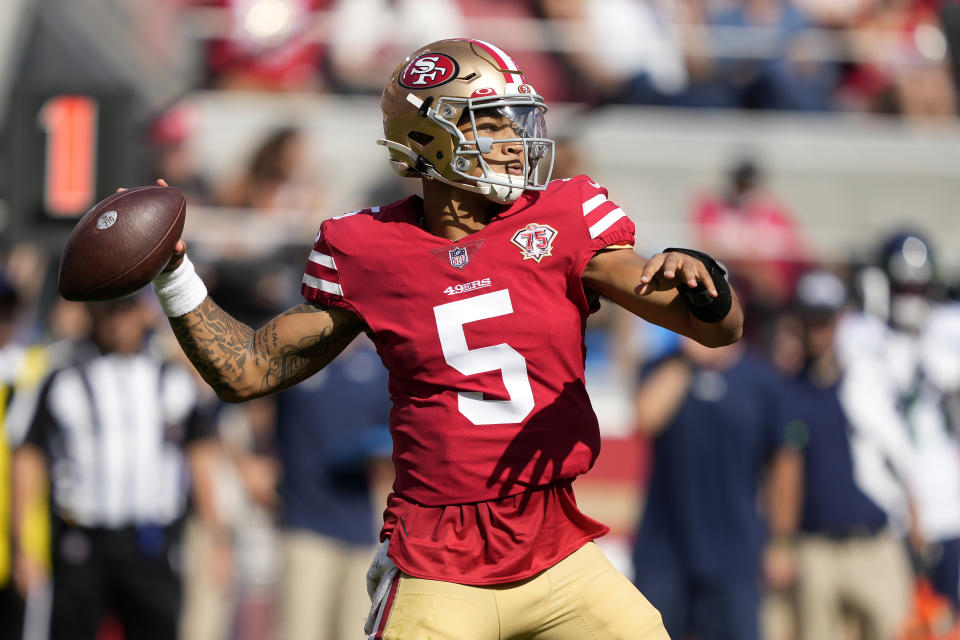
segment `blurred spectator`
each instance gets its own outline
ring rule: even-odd
[[[384,79],[388,78],[399,60],[403,60],[406,55],[427,43],[445,38],[463,37],[467,30],[460,8],[455,0],[337,0],[332,9],[330,17],[330,48],[328,69],[332,85],[338,92],[380,94],[383,89]]]
[[[15,330],[18,338],[30,339],[39,337],[37,333],[44,323],[42,318],[37,315],[41,310],[47,277],[57,266],[58,256],[52,258],[48,249],[34,238],[25,238],[15,242],[4,249],[2,270],[4,279],[17,293],[17,313]]]
[[[31,504],[26,506],[27,512],[21,527],[14,527],[11,519],[12,476],[10,442],[17,435],[11,432],[11,412],[16,413],[15,407],[22,406],[21,398],[32,394],[46,372],[47,352],[42,346],[25,346],[14,341],[14,328],[19,308],[17,292],[4,276],[0,274],[0,638],[22,638],[25,602],[15,585],[14,549],[19,545],[30,558],[30,565],[46,569],[48,565],[46,502],[41,495]]]
[[[842,29],[850,28],[876,7],[880,0],[794,0],[795,5],[805,14],[811,18],[816,24],[829,28]]]
[[[226,445],[225,414],[230,412],[222,410],[210,418],[215,420],[218,437],[192,446],[189,455],[191,469],[202,469],[204,473],[194,473],[191,477],[194,504],[207,507],[190,509],[183,524],[182,543],[182,605],[179,623],[179,637],[183,640],[224,640],[230,636],[240,588],[240,568],[248,551],[237,544],[238,537],[231,507],[229,481],[234,479]],[[196,382],[202,384],[202,380],[179,350],[175,352],[176,359],[188,367]]]
[[[859,63],[850,68],[840,89],[839,98],[844,107],[850,109],[902,114],[907,117],[942,117],[956,115],[956,88],[950,73],[947,39],[939,20],[938,3],[933,0],[884,0],[876,3],[872,11],[866,13],[848,33],[849,45]]]
[[[799,229],[787,207],[764,186],[765,174],[755,160],[747,158],[735,163],[729,171],[726,183],[720,193],[704,195],[695,202],[692,214],[693,233],[697,246],[727,264],[731,275],[738,283],[738,292],[746,310],[747,325],[744,330],[750,338],[765,342],[758,334],[763,333],[776,311],[791,299],[796,278],[807,259],[807,252]]]
[[[207,526],[200,517],[191,516],[185,521],[183,537],[183,602],[179,625],[179,637],[183,640],[223,640],[229,636],[233,621],[236,602],[238,557],[243,550],[236,547],[228,519],[224,512],[222,523],[216,527]],[[205,480],[208,486],[196,489],[209,492],[211,501],[220,506],[219,496],[223,479],[223,460],[212,447],[199,456],[198,464],[204,465],[207,470]]]
[[[210,238],[214,242],[204,247],[218,256],[212,287],[222,298],[233,301],[232,313],[245,321],[257,323],[268,319],[279,309],[286,308],[290,291],[284,284],[294,278],[297,270],[293,265],[302,261],[302,246],[283,246],[283,239],[314,234],[322,203],[322,194],[303,131],[293,127],[282,127],[270,133],[255,149],[243,173],[220,188],[219,204],[249,211],[245,219],[239,211],[231,212],[230,224],[242,224],[253,234],[253,242],[236,245],[217,237]]]
[[[228,407],[221,413],[220,430],[230,462],[220,479],[225,515],[231,528],[236,555],[235,577],[228,590],[219,590],[220,605],[233,605],[230,639],[235,640],[259,640],[263,638],[274,638],[278,620],[278,586],[280,563],[280,543],[276,522],[279,469],[273,438],[275,419],[274,403],[269,399],[258,399]]]
[[[324,88],[322,69],[326,48],[317,39],[315,30],[319,12],[327,9],[333,0],[192,0],[196,5],[222,8],[229,12],[231,32],[228,38],[209,42],[207,50],[209,84],[216,88],[227,89],[303,91]]]
[[[796,110],[829,110],[836,81],[834,65],[812,60],[815,44],[803,40],[804,31],[815,26],[790,0],[744,0],[732,7],[715,13],[710,19],[711,26],[723,29],[738,29],[734,32],[718,32],[725,50],[735,45],[744,51],[742,56],[719,60],[716,64],[714,81],[720,83],[720,91],[711,95],[723,97],[721,101],[694,106],[710,106],[755,109]]]
[[[960,565],[960,440],[956,418],[949,413],[947,399],[960,390],[960,305],[940,302],[935,260],[931,245],[917,232],[896,233],[883,244],[875,267],[860,274],[865,308],[879,315],[864,312],[847,318],[839,328],[838,345],[847,372],[843,399],[854,427],[882,439],[900,460],[901,479],[915,499],[915,513],[923,545],[914,544],[915,562],[922,575],[957,611]],[[888,487],[875,484],[872,496],[878,503],[891,505],[888,510],[905,511],[902,496]]]
[[[903,627],[910,607],[911,582],[910,567],[905,547],[891,531],[888,514],[861,489],[861,477],[879,471],[885,475],[894,463],[884,456],[888,464],[878,468],[863,464],[863,459],[871,459],[884,443],[873,440],[875,435],[852,426],[842,400],[843,374],[834,345],[837,322],[846,302],[845,284],[829,271],[819,270],[806,274],[798,281],[795,310],[800,321],[805,358],[803,370],[789,383],[785,416],[792,440],[803,448],[802,478],[795,480],[796,495],[787,503],[798,506],[790,520],[798,529],[796,538],[785,537],[772,546],[768,554],[768,568],[776,577],[776,586],[788,587],[796,562],[796,616],[799,640],[828,640],[846,637],[841,624],[843,613],[855,615],[863,640],[893,639]]]
[[[376,528],[370,487],[371,465],[377,459],[389,465],[391,445],[388,427],[390,404],[386,391],[387,375],[370,341],[363,339],[356,341],[330,365],[310,379],[276,396],[276,446],[282,472],[279,488],[283,557],[280,600],[280,640],[352,638],[366,617],[370,604],[364,576],[376,549]]]
[[[254,150],[243,175],[221,190],[220,200],[223,205],[234,207],[255,209],[264,216],[284,219],[288,223],[309,219],[313,221],[321,203],[319,190],[309,153],[309,148],[302,131],[293,127],[282,127],[270,133]]]
[[[204,175],[198,170],[197,163],[191,148],[191,137],[195,132],[197,114],[185,105],[174,105],[159,115],[152,124],[150,132],[150,139],[154,156],[152,162],[152,172],[146,183],[150,183],[157,178],[164,178],[168,184],[182,190],[191,206],[213,204],[213,195],[211,186]]]
[[[581,91],[573,91],[572,97],[589,102],[668,105],[687,87],[686,59],[677,25],[679,15],[687,3],[666,0],[538,0],[540,14],[556,23],[560,31],[554,34],[558,53],[572,75],[571,83]]]
[[[164,362],[144,351],[146,335],[154,320],[154,311],[140,298],[125,299],[92,305],[93,341],[74,353],[74,361],[54,371],[41,386],[27,430],[14,455],[14,525],[19,528],[25,516],[25,506],[42,494],[48,477],[51,485],[53,598],[50,638],[93,639],[108,612],[119,618],[126,638],[176,638],[181,596],[177,562],[181,526],[188,498],[183,479],[188,465],[197,479],[207,472],[193,454],[210,442],[212,422],[192,375],[179,365]],[[19,547],[17,561],[25,570],[17,575],[21,592],[29,592],[40,573]],[[197,511],[212,528],[218,526],[215,510],[203,492],[193,492]]]
[[[765,527],[756,503],[767,472],[772,505],[786,492],[780,485],[793,477],[788,468],[797,463],[786,444],[781,427],[782,383],[775,369],[746,350],[742,343],[712,350],[685,339],[681,350],[654,363],[644,375],[636,396],[637,422],[642,432],[655,436],[653,469],[648,498],[634,549],[637,586],[660,611],[670,637],[682,638],[691,633],[702,640],[722,639],[755,640],[759,637],[759,579]]]

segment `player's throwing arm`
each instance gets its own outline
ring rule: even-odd
[[[328,309],[308,301],[286,311],[256,331],[230,316],[207,296],[206,287],[185,255],[186,245],[181,239],[187,205],[182,193],[160,178],[156,186],[122,189],[93,206],[76,224],[62,251],[58,285],[62,296],[68,300],[89,301],[113,299],[132,294],[151,282],[185,354],[222,400],[238,402],[284,389],[312,375],[331,361],[358,335],[364,325],[356,315],[344,309]]]
[[[169,318],[171,326],[184,352],[207,383],[211,385],[221,400],[239,402],[287,388],[317,372],[336,357],[361,332],[361,324],[355,315],[345,310],[324,308],[310,303],[302,303],[284,312],[256,331],[231,316],[205,295],[199,305],[187,312]],[[167,294],[161,293],[168,284],[167,278],[176,278],[185,264],[191,272],[192,268],[186,260],[175,272],[159,276],[155,288],[162,301]],[[191,275],[202,285],[198,275]]]

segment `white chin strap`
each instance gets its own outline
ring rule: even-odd
[[[492,201],[501,204],[509,204],[519,199],[525,189],[525,181],[523,176],[505,174],[489,171],[488,175],[504,182],[509,182],[510,186],[485,182],[478,180],[476,185],[447,179],[430,166],[423,175],[455,187],[483,195]],[[417,159],[417,154],[407,147],[389,140],[379,139],[377,143],[390,149],[397,151],[411,159],[409,163],[390,161],[406,170],[413,169]]]
[[[525,183],[523,176],[508,174],[503,174],[494,172],[492,177],[502,181],[508,182],[513,186],[478,181],[477,185],[480,193],[490,200],[500,204],[509,204],[514,202],[523,194]]]

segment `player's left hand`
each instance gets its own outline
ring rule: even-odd
[[[636,294],[641,295],[647,295],[657,291],[663,291],[675,288],[681,284],[685,284],[692,288],[696,288],[699,284],[703,284],[710,296],[716,298],[718,294],[716,287],[704,263],[695,257],[684,253],[672,251],[657,254],[648,259],[643,269],[640,279],[640,285],[636,287]]]
[[[374,558],[366,574],[367,590],[371,600],[371,608],[364,626],[365,634],[372,634],[382,607],[398,569],[394,562],[388,556],[389,538],[380,545]]]

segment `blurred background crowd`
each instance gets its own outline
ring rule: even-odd
[[[189,197],[185,238],[215,300],[254,327],[297,301],[303,265],[320,222],[330,216],[407,196],[418,184],[396,180],[380,147],[378,95],[403,56],[431,40],[462,35],[492,41],[510,53],[551,107],[547,123],[558,142],[554,178],[590,174],[637,223],[638,253],[691,245],[722,259],[747,311],[746,339],[732,347],[708,351],[608,307],[588,325],[587,382],[606,443],[595,469],[577,483],[581,508],[613,527],[602,548],[662,612],[672,637],[701,639],[960,638],[960,214],[960,120],[960,3],[953,0],[4,0],[0,7],[0,623],[0,638],[183,638],[187,640],[358,638],[368,603],[363,581],[391,481],[386,374],[364,338],[324,371],[287,393],[242,405],[221,405],[186,367],[151,294],[92,307],[63,301],[55,292],[60,248],[77,217],[116,188],[166,179]],[[71,594],[73,609],[51,613],[56,593]]]

